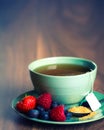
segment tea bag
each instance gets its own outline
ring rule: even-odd
[[[85,97],[87,98],[85,98],[89,105],[92,110],[93,111],[94,111],[98,110],[101,106],[101,104],[97,98],[92,91],[91,93],[90,93]]]
[[[92,80],[93,82],[91,74],[89,73],[91,84],[92,82],[92,86],[91,91],[85,98],[92,111],[95,111],[101,107],[101,104],[93,92],[93,84]]]

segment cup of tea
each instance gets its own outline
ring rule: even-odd
[[[53,100],[63,104],[77,104],[88,94],[93,90],[95,78],[96,78],[97,68],[97,64],[92,61],[88,59],[81,58],[75,57],[62,56],[60,57],[51,57],[40,59],[37,60],[30,63],[28,67],[30,73],[30,77],[34,87],[34,89],[37,94],[41,94],[42,93],[47,92],[51,93]]]

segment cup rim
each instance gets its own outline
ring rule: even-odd
[[[74,77],[78,76],[76,77],[80,76],[91,73],[96,70],[97,70],[97,64],[93,61],[89,59],[79,57],[65,56],[57,56],[55,57],[50,57],[42,58],[32,61],[28,66],[29,71],[30,71],[39,75],[45,76],[48,77],[58,77],[63,78],[70,77]],[[90,72],[87,72],[83,74],[76,75],[66,76],[60,76],[50,75],[44,74],[34,71],[32,71],[36,68],[41,66],[42,65],[35,67],[33,67],[33,64],[39,64],[39,62],[43,62],[47,60],[58,60],[63,59],[63,57],[65,61],[65,59],[68,60],[69,59],[74,60],[78,60],[83,62],[86,61],[84,62],[89,63],[93,65],[94,66],[94,70],[93,68]],[[50,64],[46,64],[44,65],[48,65]],[[50,63],[53,64],[55,63]]]

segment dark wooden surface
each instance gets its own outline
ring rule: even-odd
[[[104,1],[94,0],[81,1],[73,0],[19,0],[15,1],[11,0],[1,0],[0,3],[0,130],[64,130],[62,129],[69,130],[104,130],[104,119],[91,123],[75,125],[51,125],[34,122],[25,119],[21,117],[14,112],[11,107],[11,103],[12,99],[25,92],[25,91],[32,90],[33,86],[30,79],[28,69],[28,64],[32,61],[41,58],[53,56],[73,56],[87,58],[92,60],[96,62],[98,66],[98,71],[96,79],[94,86],[94,90],[104,93]]]

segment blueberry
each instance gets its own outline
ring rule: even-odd
[[[52,101],[51,109],[52,108],[56,107],[60,104],[55,101]]]
[[[40,110],[34,109],[32,111],[31,109],[28,113],[28,116],[32,118],[38,118],[40,112],[38,111]]]
[[[41,106],[37,106],[37,108],[35,108],[41,112],[44,112],[45,111],[43,107]]]
[[[68,111],[69,110],[65,109],[64,110],[65,115],[67,115]]]
[[[41,112],[40,115],[40,119],[47,120],[49,120],[49,111],[43,111],[45,112]]]
[[[65,111],[66,119],[68,120],[72,117],[72,113],[67,111]]]

